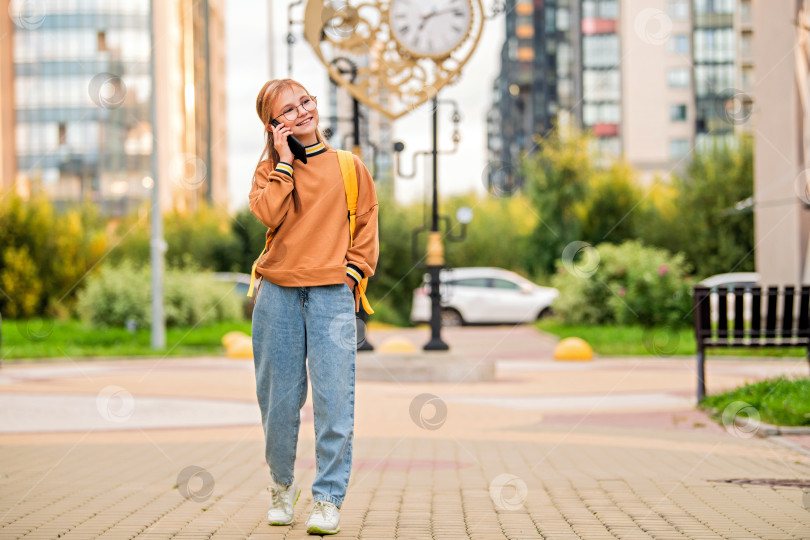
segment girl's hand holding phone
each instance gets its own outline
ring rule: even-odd
[[[271,127],[273,134],[273,140],[274,146],[279,155],[280,160],[289,164],[293,164],[294,157],[286,138],[292,134],[292,130],[283,124],[279,123],[276,125]]]

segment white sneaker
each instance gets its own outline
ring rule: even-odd
[[[290,525],[293,521],[294,507],[300,495],[301,489],[294,480],[291,486],[285,487],[280,485],[271,480],[271,485],[269,489],[271,493],[271,501],[267,516],[270,525]]]
[[[340,518],[340,514],[338,509],[335,504],[327,501],[317,501],[307,521],[307,532],[310,534],[317,534],[321,535],[328,534],[337,534],[340,530],[339,524]]]

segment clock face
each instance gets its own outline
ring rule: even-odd
[[[389,12],[389,24],[392,35],[402,48],[413,56],[434,57],[447,56],[465,40],[472,26],[472,8],[470,0],[435,0],[428,2],[421,0],[391,0]]]

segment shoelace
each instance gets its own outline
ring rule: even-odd
[[[330,505],[323,501],[317,501],[313,509],[313,513],[317,513],[321,515],[324,520],[330,520],[334,511],[334,507]]]
[[[290,508],[289,500],[282,496],[282,491],[275,489],[271,487],[271,494],[273,506],[276,507],[281,506],[285,512],[289,512]]]

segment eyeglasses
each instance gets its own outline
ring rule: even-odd
[[[317,107],[316,96],[309,96],[302,101],[299,105],[295,106],[288,106],[281,114],[273,119],[283,115],[287,121],[293,121],[297,119],[298,115],[298,107],[302,107],[304,111],[312,111]]]

